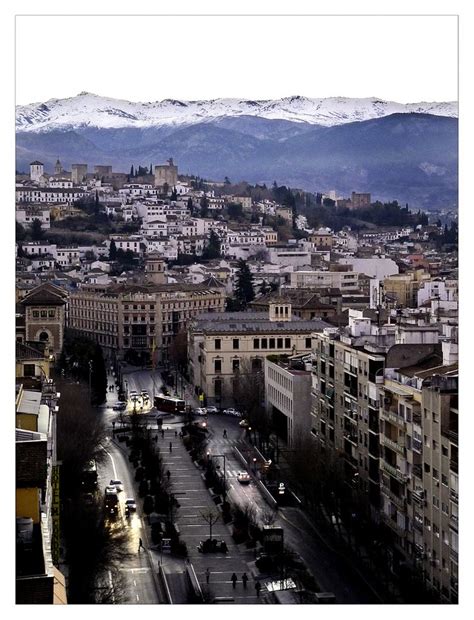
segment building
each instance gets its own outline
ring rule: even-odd
[[[383,279],[383,292],[384,300],[387,305],[396,306],[408,307],[412,308],[417,307],[417,303],[418,291],[425,280],[430,280],[430,275],[422,270],[418,270],[401,274],[392,275]]]
[[[441,345],[438,341],[439,327],[430,325],[386,324],[380,325],[362,313],[350,312],[348,330],[328,329],[313,336],[312,363],[313,380],[312,385],[311,436],[329,451],[343,459],[346,480],[367,495],[373,519],[381,522],[386,531],[390,569],[398,575],[409,566],[442,601],[453,602],[457,600],[458,439],[457,430],[457,344],[445,338]]]
[[[44,174],[44,167],[43,163],[37,160],[36,160],[30,163],[30,180],[34,182],[39,182],[41,178]]]
[[[313,233],[308,236],[308,241],[313,244],[314,248],[317,250],[331,250],[334,242],[332,232],[327,232],[323,229],[324,230],[319,230]]]
[[[178,178],[178,167],[173,163],[173,159],[171,157],[167,162],[167,164],[161,165],[156,165],[154,169],[155,187],[162,187],[166,184],[170,190],[177,184]]]
[[[64,330],[66,321],[67,295],[62,289],[49,283],[45,283],[40,285],[29,292],[20,302],[25,311],[25,337],[26,341],[39,341],[48,345],[52,354],[59,355],[63,348]]]
[[[307,435],[310,427],[311,393],[311,369],[310,355],[296,357],[272,356],[266,358],[264,362],[265,392],[265,400],[266,408],[270,416],[275,434],[281,439],[286,446],[291,447],[295,444],[295,439]],[[308,370],[304,361],[305,357],[308,361]]]
[[[165,274],[166,264],[161,254],[155,252],[151,252],[147,254],[145,265],[145,276],[148,281],[154,284],[166,284],[166,276]]]
[[[268,312],[270,304],[279,303],[290,303],[292,308],[293,315],[304,320],[311,320],[317,318],[325,319],[334,316],[340,311],[341,301],[341,294],[339,293],[320,290],[316,293],[314,289],[302,289],[282,288],[280,293],[270,293],[259,297],[249,304],[252,309]]]
[[[18,205],[16,207],[15,218],[17,222],[25,226],[31,227],[35,219],[40,221],[42,230],[46,230],[50,228],[50,208],[48,207],[33,204],[28,206]]]
[[[311,346],[311,333],[328,325],[320,320],[306,321],[293,318],[291,304],[272,304],[266,317],[260,312],[244,312],[209,314],[204,314],[191,321],[188,330],[188,357],[190,381],[205,394],[207,402],[223,406],[233,404],[232,380],[236,373],[248,367],[253,372],[263,372],[263,360],[270,355],[281,354],[293,355],[309,353]]]
[[[16,530],[16,604],[67,604],[65,578],[58,569],[60,548],[59,511],[59,472],[56,454],[56,417],[58,398],[54,384],[45,375],[34,389],[27,389],[17,375],[16,398]],[[20,354],[25,355],[25,349]]]
[[[156,361],[167,363],[169,348],[178,333],[185,330],[189,320],[195,316],[204,312],[222,312],[225,304],[225,295],[221,288],[210,288],[204,284],[145,284],[103,285],[84,285],[70,296],[69,311],[69,327],[78,333],[88,336],[121,359],[129,357],[147,364],[155,353]]]
[[[88,164],[72,164],[71,169],[71,179],[74,185],[79,185],[86,181],[88,170]]]
[[[358,193],[353,191],[351,197],[352,208],[356,209],[361,208],[369,207],[371,203],[371,193]]]
[[[112,175],[112,166],[106,165],[95,165],[94,168],[94,175],[97,177],[111,177]]]
[[[339,288],[342,294],[347,291],[359,291],[359,273],[352,271],[341,272],[339,271],[308,271],[295,271],[290,274],[290,287],[295,288]]]

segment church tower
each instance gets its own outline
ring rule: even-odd
[[[157,284],[165,284],[167,280],[165,273],[165,262],[163,258],[158,252],[152,252],[147,255],[145,263],[145,274],[146,280],[152,283]]]

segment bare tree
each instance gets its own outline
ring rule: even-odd
[[[269,526],[274,524],[276,520],[277,512],[276,510],[269,508],[267,508],[263,510],[261,519],[263,524]]]
[[[212,540],[212,528],[215,523],[219,520],[220,516],[217,512],[211,509],[208,510],[200,513],[205,522],[208,523],[210,529],[209,532],[209,539]]]

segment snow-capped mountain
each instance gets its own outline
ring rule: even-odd
[[[83,127],[116,129],[123,128],[174,127],[195,125],[224,118],[247,117],[280,120],[328,127],[379,118],[398,113],[419,113],[458,118],[458,102],[427,102],[404,104],[372,98],[351,98],[335,97],[319,99],[296,96],[273,100],[257,100],[221,99],[197,101],[182,101],[167,99],[162,101],[143,103],[114,99],[83,92],[73,98],[52,99],[45,102],[16,107],[16,127],[18,132],[45,132]]]

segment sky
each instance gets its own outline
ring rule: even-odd
[[[332,96],[361,97],[373,96],[402,103],[425,101],[457,101],[457,16],[451,16],[217,16],[117,16],[26,15],[16,17],[16,105],[74,96],[82,91],[133,101],[155,101],[167,98],[185,99],[209,99],[223,97],[272,99],[295,95],[319,98]]]

